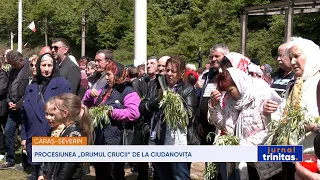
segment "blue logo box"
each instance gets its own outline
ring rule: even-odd
[[[299,145],[300,146],[258,146],[258,162],[301,162],[303,159],[303,146]]]

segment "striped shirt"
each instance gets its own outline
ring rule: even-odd
[[[284,78],[280,76],[276,76],[273,80],[273,82],[271,86],[271,88],[272,88],[278,93],[281,98],[283,98],[289,83],[292,80],[294,80],[294,72],[291,72],[291,73],[284,77]]]

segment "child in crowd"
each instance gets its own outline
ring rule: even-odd
[[[65,125],[56,121],[54,121],[54,114],[53,116],[54,110],[54,104],[52,103],[47,103],[46,106],[46,118],[48,122],[48,123],[52,129],[49,135],[49,136],[54,137],[59,137],[61,133],[65,127]],[[48,163],[43,163],[41,166],[40,171],[40,175],[38,179],[38,180],[47,179],[48,179],[47,175],[48,171]]]
[[[88,111],[86,107],[81,105],[81,101],[79,97],[73,94],[69,93],[66,93],[50,98],[46,104],[46,118],[48,121],[49,125],[53,127],[51,134],[52,137],[78,137],[80,136],[87,137],[89,145],[92,141],[92,131],[93,133],[91,122]],[[52,163],[44,163],[41,169],[43,173],[42,179],[80,179],[89,172],[89,168],[84,163],[76,162],[56,162]]]

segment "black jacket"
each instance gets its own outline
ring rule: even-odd
[[[59,66],[58,64],[58,69],[60,77],[63,77],[68,80],[70,84],[72,89],[72,93],[79,96],[80,88],[81,75],[79,67],[73,62],[70,60],[68,56],[66,56],[62,63]]]
[[[184,99],[186,104],[185,103],[185,108],[189,110],[190,113],[189,118],[189,127],[193,125],[195,117],[197,107],[197,103],[195,91],[194,86],[191,85],[186,83],[183,83],[182,85],[177,88],[177,93]]]
[[[177,88],[176,86],[176,91],[182,98],[185,102],[184,107],[189,114],[189,122],[188,127],[190,127],[194,126],[194,121],[196,113],[197,105],[195,90],[193,86],[189,84],[185,83],[180,83]],[[161,126],[160,139],[158,139],[156,143],[162,145],[164,144],[166,127],[165,122],[161,119],[153,118],[153,125],[155,125],[151,128],[153,129],[156,127],[155,126],[160,119],[161,122]],[[161,115],[157,117],[164,117]],[[189,136],[193,136],[188,134],[188,139],[189,137]],[[160,113],[163,113],[163,111],[160,111]]]
[[[81,179],[85,174],[89,173],[89,167],[83,163],[79,162],[56,162],[52,163],[44,163],[41,168],[41,172],[42,170],[48,176],[49,180],[66,180]],[[75,123],[67,128],[61,136],[62,137],[74,136],[79,135],[81,134],[77,123]]]
[[[1,69],[0,70],[0,116],[5,116],[7,113],[8,109],[7,94],[8,92],[7,89],[9,77],[8,79],[8,73]]]
[[[140,95],[139,92],[140,80],[137,78],[133,79],[131,82],[132,86],[136,92]]]
[[[217,71],[213,68],[212,67],[209,71],[202,76],[202,79],[205,80],[203,87],[200,91],[198,99],[198,107],[196,115],[196,121],[195,123],[196,125],[200,123],[202,126],[203,130],[205,134],[203,138],[202,136],[202,143],[205,144],[212,145],[212,141],[208,142],[206,138],[208,133],[213,132],[215,132],[215,126],[208,123],[208,118],[207,120],[208,114],[208,100],[211,98],[207,97],[203,97],[203,94],[205,89],[207,85],[210,81],[215,81],[216,78],[219,73],[218,71]],[[212,135],[212,140],[214,139],[214,135]]]
[[[23,102],[25,91],[25,90],[29,83],[29,77],[30,71],[29,67],[29,63],[25,58],[24,66],[20,69],[14,69],[16,68],[11,69],[9,74],[8,91],[7,102],[12,102],[16,104],[16,107],[17,111],[20,110],[21,107]]]
[[[160,78],[164,78],[164,76],[161,76],[157,75],[157,76],[154,80],[150,80],[150,78],[148,77],[144,78],[140,83],[140,87],[139,92],[140,96],[143,98],[139,106],[139,110],[142,117],[143,116],[146,122],[150,122],[151,119],[154,112],[159,110],[159,103],[160,101],[158,97],[158,92],[161,88],[159,83],[158,80]]]

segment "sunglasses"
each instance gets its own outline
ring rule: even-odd
[[[63,47],[62,45],[61,47],[55,46],[50,46],[51,50],[54,49],[56,51],[60,50],[59,49]]]
[[[36,64],[30,64],[31,67],[36,67]]]

